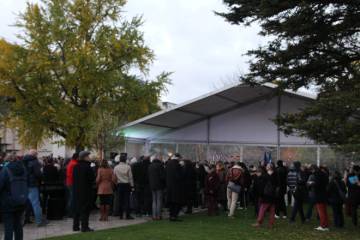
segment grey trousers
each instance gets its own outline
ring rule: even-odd
[[[152,191],[152,217],[155,218],[160,218],[161,216],[162,209],[163,191],[161,190],[155,190],[157,191]]]

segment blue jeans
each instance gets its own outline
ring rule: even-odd
[[[4,230],[4,240],[13,240],[13,236],[15,240],[22,240],[23,238],[23,231],[21,219],[22,217],[23,211],[16,211],[12,212],[4,212],[2,216],[3,216]]]
[[[162,197],[163,195],[162,190],[155,190],[157,191],[152,191],[152,214],[153,218],[159,218],[161,217],[162,203]]]
[[[39,195],[39,191],[38,187],[29,187],[29,189],[28,198],[32,206],[35,217],[35,223],[37,224],[41,224],[42,222],[42,209],[40,203]]]

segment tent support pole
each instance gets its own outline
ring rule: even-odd
[[[277,125],[277,160],[280,160],[281,156],[281,141],[280,128],[278,124]],[[277,118],[279,118],[281,114],[281,97],[280,92],[277,99]]]
[[[207,160],[210,161],[210,117],[208,117],[207,120],[207,136],[206,134],[207,138]]]
[[[320,166],[321,162],[321,147],[319,146],[317,146],[317,166]]]
[[[145,152],[145,155],[150,155],[150,141],[146,141],[145,144],[145,150],[144,148]]]
[[[244,162],[244,156],[243,158],[244,153],[243,155],[244,151],[244,146],[242,145],[240,145],[240,162]]]

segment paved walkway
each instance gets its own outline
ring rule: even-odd
[[[54,221],[50,221],[49,225],[45,227],[38,228],[35,224],[26,225],[24,229],[24,240],[29,240],[42,239],[51,237],[67,235],[74,234],[72,230],[72,219],[66,219],[64,220]],[[143,223],[151,219],[149,218],[137,218],[134,220],[121,220],[117,217],[109,217],[109,222],[99,222],[99,214],[92,214],[90,217],[90,227],[96,230],[115,228],[120,227]],[[0,230],[0,239],[3,239],[3,230],[1,225]]]

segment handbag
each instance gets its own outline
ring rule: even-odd
[[[235,182],[229,181],[227,188],[231,190],[232,192],[239,193],[241,192],[241,186],[234,183]]]

